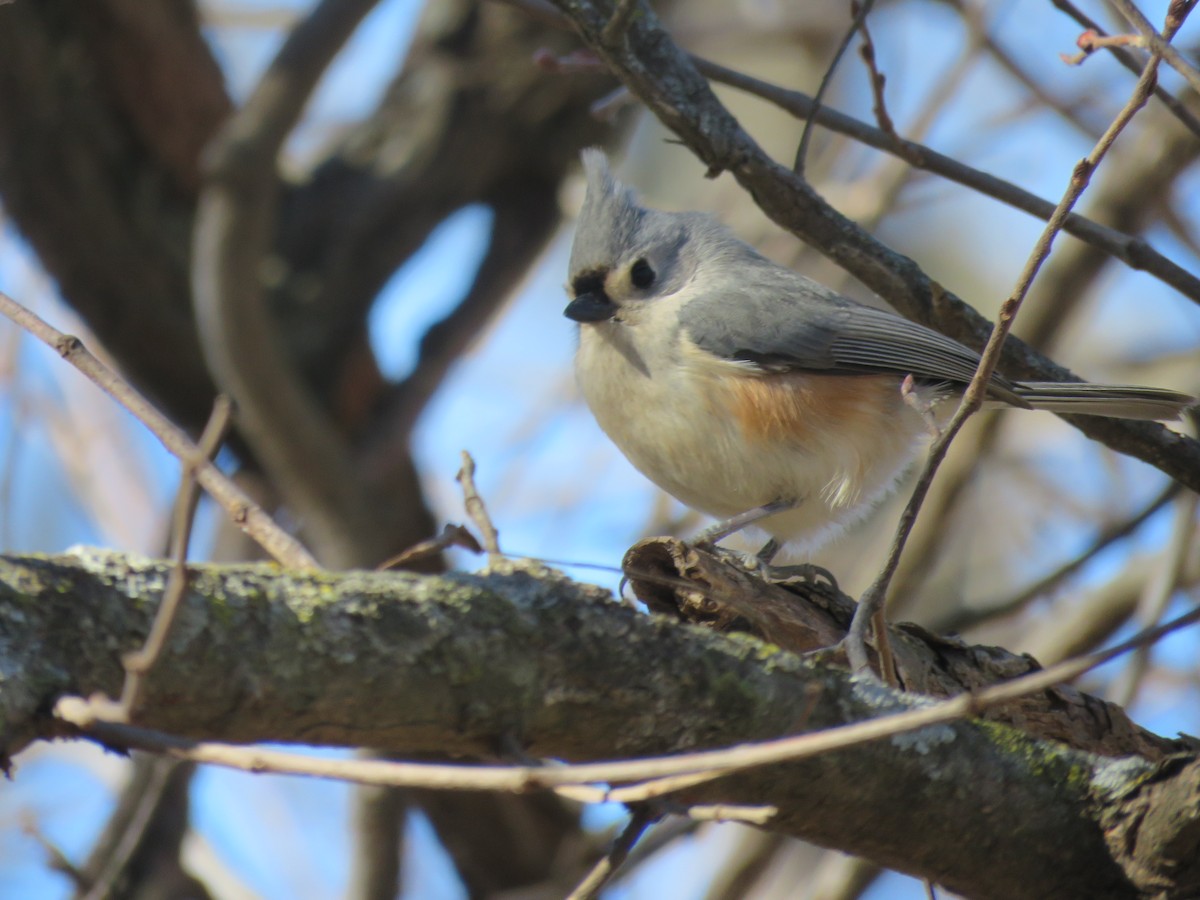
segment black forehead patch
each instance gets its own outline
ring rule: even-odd
[[[607,273],[605,270],[592,270],[576,276],[572,281],[572,293],[576,297],[586,294],[604,294],[604,279]]]

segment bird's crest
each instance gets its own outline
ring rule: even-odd
[[[633,192],[613,177],[605,153],[597,147],[583,150],[582,158],[587,184],[585,199],[579,216],[570,261],[570,271],[573,277],[586,272],[607,270],[613,267],[629,249],[645,212],[637,203]]]

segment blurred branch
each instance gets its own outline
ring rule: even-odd
[[[602,889],[616,874],[643,833],[653,823],[654,815],[648,808],[640,808],[632,811],[630,820],[617,838],[608,852],[568,896],[567,900],[593,900],[599,896]]]
[[[7,296],[0,292],[0,312],[53,349],[135,417],[176,457],[184,461],[202,459],[202,454],[182,430],[176,427],[116,374],[89,352],[77,338],[61,333]],[[225,510],[231,520],[283,565],[298,569],[318,567],[316,562],[298,542],[284,531],[247,495],[210,462],[206,460],[197,464],[196,479]]]
[[[1025,642],[1029,653],[1049,664],[1086,652],[1112,638],[1136,612],[1140,598],[1155,570],[1164,567],[1163,554],[1157,554],[1149,558],[1137,557],[1113,579],[1079,596],[1070,596],[1060,599],[1053,611],[1054,629],[1033,629]],[[1200,553],[1192,546],[1181,583],[1192,588],[1200,578]]]
[[[203,348],[213,375],[238,404],[240,428],[287,503],[300,517],[318,549],[318,555],[337,569],[373,564],[386,556],[387,533],[376,524],[346,443],[296,377],[265,306],[262,284],[263,270],[274,233],[279,191],[277,157],[323,71],[377,0],[323,0],[293,30],[244,106],[233,114],[209,149],[205,185],[198,204],[193,251],[193,292]]]
[[[207,898],[211,896],[204,885],[184,870],[181,864],[182,843],[188,831],[189,807],[188,791],[195,768],[194,764],[139,753],[134,755],[127,782],[120,793],[117,804],[83,868],[84,882],[74,896],[79,900],[107,900],[114,897],[142,900],[165,897]]]
[[[1183,579],[1196,532],[1197,494],[1186,493],[1177,500],[1169,542],[1164,552],[1162,563],[1146,583],[1139,599],[1137,619],[1141,627],[1149,627],[1161,621],[1167,610],[1171,600]],[[1145,646],[1135,651],[1110,694],[1123,706],[1131,705],[1135,700],[1142,681],[1149,670],[1151,650]]]
[[[677,627],[628,611],[541,569],[506,566],[481,576],[431,577],[358,573],[336,578],[289,579],[267,568],[200,566],[180,620],[171,654],[186,652],[187,665],[164,669],[148,686],[143,723],[180,734],[217,739],[364,743],[412,752],[484,753],[505,732],[536,755],[580,758],[640,756],[773,738],[804,722],[815,734],[733,751],[739,766],[793,758],[788,766],[742,772],[687,791],[687,802],[777,806],[769,828],[862,854],[976,896],[1012,896],[1028,883],[1069,885],[1073,895],[1125,896],[1116,886],[1162,869],[1154,858],[1139,857],[1133,872],[1130,847],[1148,848],[1121,835],[1120,815],[1134,805],[1155,821],[1170,814],[1181,829],[1198,814],[1180,809],[1200,768],[1175,755],[1159,763],[1128,757],[1119,764],[1036,740],[999,724],[953,721],[992,704],[1042,691],[1099,660],[1098,656],[931,705],[851,679],[845,671],[807,662],[753,642]],[[10,656],[20,675],[11,684],[40,685],[38,698],[6,690],[1,697],[10,727],[20,729],[24,702],[33,716],[61,690],[111,690],[121,674],[109,648],[140,639],[153,613],[144,601],[165,570],[144,564],[130,571],[115,554],[68,559],[5,559],[0,613],[13,628],[12,608],[25,616]],[[551,767],[500,770],[514,789],[577,779],[613,780],[715,765],[711,755],[573,769]],[[849,735],[888,734],[923,723],[944,723],[903,739],[848,745]],[[914,802],[937,812],[918,830],[906,827]],[[366,763],[300,757],[309,771]],[[670,659],[686,679],[667,678],[646,659]],[[374,763],[389,772],[472,769]],[[1052,715],[1062,719],[1081,709],[1059,705],[1070,693],[1059,687]],[[241,751],[256,769],[277,751]],[[80,600],[90,609],[87,640],[80,639]],[[297,640],[303,642],[305,667],[296,669]],[[107,733],[129,735],[139,730],[113,724]],[[219,613],[200,598],[222,595]],[[44,733],[50,722],[24,719]],[[22,633],[42,635],[37,649]]]
[[[14,3],[0,6],[0,141],[0,189],[5,209],[71,306],[82,316],[130,381],[187,431],[198,432],[209,413],[215,391],[203,363],[193,323],[186,270],[200,151],[230,110],[223,75],[201,30],[193,1],[143,3],[136,0],[99,0],[92,2]]]
[[[1169,189],[1200,158],[1200,141],[1191,133],[1177,127],[1158,109],[1147,109],[1143,115],[1150,121],[1130,146],[1118,146],[1117,158],[1089,192],[1087,212],[1094,219],[1107,222],[1127,234],[1140,234],[1166,213],[1165,198],[1170,195]],[[1017,333],[1033,346],[1046,351],[1052,346],[1053,336],[1091,293],[1090,289],[1113,258],[1087,243],[1068,243],[1059,247],[1035,287],[1035,293],[1017,328]]]
[[[493,202],[494,222],[486,254],[467,294],[449,315],[431,327],[421,339],[417,364],[412,372],[394,391],[396,408],[390,416],[389,432],[406,441],[419,417],[453,365],[460,359],[471,343],[528,272],[558,224],[557,185],[548,181],[543,184],[531,183]]]
[[[391,900],[398,896],[402,882],[402,828],[407,819],[407,804],[401,792],[384,786],[359,785],[355,787],[352,809],[354,838],[349,881],[345,896],[350,900]],[[368,759],[378,758],[373,754],[360,754],[359,758]]]
[[[85,6],[83,15],[94,40],[102,76],[150,154],[185,192],[193,196],[201,182],[200,160],[203,149],[232,108],[224,87],[224,75],[201,34],[195,4],[172,2],[146,4],[133,0],[98,0]]]
[[[1007,599],[978,607],[953,609],[947,616],[941,617],[934,627],[940,631],[960,632],[983,622],[1018,612],[1036,599],[1043,597],[1071,576],[1111,545],[1135,533],[1144,523],[1181,493],[1181,486],[1173,482],[1132,516],[1103,528],[1087,548],[1046,575]]]
[[[946,549],[949,524],[972,488],[977,484],[976,477],[981,468],[994,461],[993,453],[1003,428],[1004,415],[995,414],[976,424],[976,429],[960,435],[954,454],[943,464],[935,489],[927,500],[921,517],[912,533],[909,546],[897,569],[889,603],[889,611],[894,619],[911,611],[922,586]],[[953,631],[939,627],[939,631]]]
[[[883,874],[880,867],[863,858],[834,853],[826,853],[814,871],[808,900],[857,900]]]
[[[22,831],[36,842],[46,855],[48,868],[66,876],[78,890],[85,890],[91,881],[65,854],[61,849],[42,832],[35,817],[31,812],[25,811],[22,815]]]
[[[278,248],[286,263],[285,276],[272,293],[271,305],[292,340],[300,368],[322,398],[353,397],[369,416],[340,415],[349,432],[387,447],[372,448],[371,471],[407,447],[409,429],[455,358],[493,316],[539,254],[560,220],[558,185],[576,165],[580,146],[613,143],[624,131],[593,120],[587,108],[610,90],[614,78],[606,72],[575,78],[548,78],[529,61],[540,47],[567,48],[573,38],[497,4],[468,0],[442,0],[425,8],[403,66],[368,117],[344,131],[330,154],[303,181],[287,186]],[[473,204],[485,204],[495,213],[484,262],[465,298],[427,337],[417,369],[403,385],[390,389],[381,381],[365,386],[349,371],[331,380],[329,371],[342,372],[348,357],[365,352],[364,317],[398,266],[419,250],[432,231],[451,214]],[[419,294],[403,301],[416,306],[425,301]]]
[[[586,0],[561,0],[584,39],[641,100],[704,161],[712,173],[729,170],[769,217],[837,262],[907,315],[976,347],[992,325],[958,298],[933,283],[913,261],[885,247],[841,215],[792,172],[770,160],[721,105],[688,57],[674,45],[653,14],[645,9],[631,23],[626,40],[618,46],[603,46],[598,40],[607,16]],[[1200,492],[1200,442],[1152,424],[1122,422],[1074,415],[1065,420],[1107,446],[1149,463]],[[1042,380],[1077,380],[1071,373],[1010,336],[1003,353],[1006,375]]]
[[[470,896],[535,893],[548,881],[556,887],[549,894],[560,898],[579,879],[573,867],[589,837],[580,827],[579,805],[553,793],[531,793],[511,794],[481,791],[450,792],[433,789],[413,788],[403,794],[423,811],[454,863]]]
[[[753,895],[751,892],[788,842],[784,836],[747,829],[741,829],[736,852],[716,875],[706,891],[705,900],[740,900]]]
[[[1079,108],[1083,102],[1079,99],[1070,100],[1059,97],[1038,81],[1035,76],[1024,68],[1020,62],[987,31],[979,20],[983,13],[982,4],[976,5],[965,0],[949,0],[951,6],[957,10],[991,59],[1028,92],[1042,106],[1053,111],[1085,137],[1093,141],[1099,137],[1100,129],[1083,120]],[[1196,121],[1195,137],[1200,137],[1200,121]],[[1087,216],[1092,222],[1107,221],[1093,216]]]

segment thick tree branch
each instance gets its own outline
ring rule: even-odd
[[[735,627],[794,653],[811,653],[836,644],[844,638],[856,607],[853,600],[830,585],[783,586],[765,583],[737,566],[671,538],[652,538],[638,543],[627,553],[623,565],[635,594],[653,611],[721,629]],[[1019,727],[1034,736],[1106,756],[1138,755],[1154,761],[1181,750],[1183,745],[1160,737],[1135,725],[1119,707],[1064,684],[984,711],[983,717]],[[902,688],[925,696],[946,697],[977,690],[1038,670],[1037,661],[996,648],[971,645],[952,637],[941,637],[909,622],[889,626],[889,638]]]
[[[379,745],[395,752],[494,755],[502,744],[514,743],[533,755],[576,760],[662,753],[763,739],[903,711],[922,701],[851,678],[845,671],[809,662],[746,637],[728,637],[638,614],[541,568],[506,565],[484,574],[433,578],[399,573],[285,576],[272,567],[197,567],[167,653],[148,687],[140,724],[199,739]],[[1196,790],[1200,767],[1186,754],[1155,763],[1135,756],[1119,762],[1040,741],[1002,724],[961,722],[713,782],[686,794],[688,801],[779,806],[771,829],[854,852],[977,897],[1019,896],[1023,885],[1037,883],[1045,896],[1134,896],[1133,877],[1161,877],[1169,862],[1151,857],[1127,829],[1144,820],[1174,829],[1162,845],[1181,852],[1194,843],[1195,808],[1178,803]],[[120,651],[141,642],[165,580],[165,565],[92,551],[62,558],[4,558],[0,565],[0,650],[8,665],[0,699],[8,750],[56,728],[44,715],[60,693],[114,691],[121,682]],[[1191,877],[1198,854],[1175,853],[1173,877]]]
[[[70,0],[0,5],[0,190],[5,207],[65,296],[120,364],[132,381],[184,428],[200,429],[211,408],[214,389],[203,362],[192,319],[186,267],[199,159],[186,163],[180,157],[208,139],[228,107],[221,74],[199,29],[193,3],[183,0],[151,4],[131,2],[79,3]],[[187,128],[167,134],[162,127],[183,120]],[[128,19],[135,11],[143,21],[135,28]]]
[[[466,205],[482,202],[496,211],[490,251],[496,255],[452,319],[422,350],[423,368],[395,392],[384,419],[399,410],[399,423],[387,423],[394,432],[409,425],[445,368],[447,352],[477,333],[507,296],[521,271],[539,252],[561,216],[556,193],[563,176],[577,164],[579,147],[615,141],[622,131],[596,121],[587,111],[615,82],[605,71],[589,77],[549,78],[530,61],[539,47],[564,52],[577,42],[567,31],[546,28],[519,12],[476,0],[443,0],[426,8],[403,66],[370,116],[346,131],[331,154],[304,182],[287,186],[278,244],[284,259],[284,277],[270,301],[291,342],[301,368],[323,398],[341,388],[327,376],[363,343],[363,317],[397,266],[419,249],[439,222]],[[350,430],[362,430],[362,423],[350,420]]]

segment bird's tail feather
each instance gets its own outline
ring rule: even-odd
[[[1059,382],[1014,382],[1014,392],[1034,408],[1059,413],[1093,415],[1115,418],[1154,421],[1179,419],[1185,410],[1197,408],[1197,398],[1172,390],[1138,386]]]

